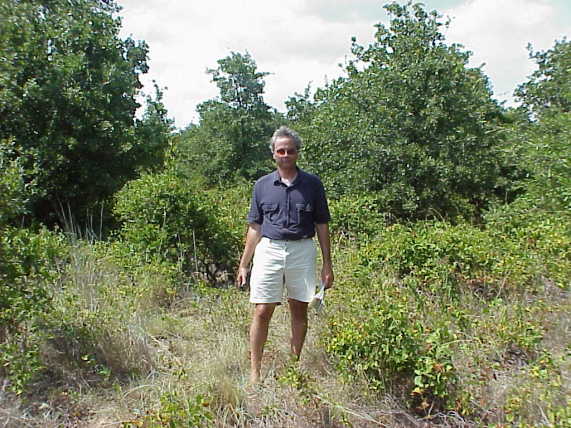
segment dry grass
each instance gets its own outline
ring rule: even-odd
[[[130,360],[144,345],[143,360],[152,355],[152,364],[139,363],[146,368],[142,374],[128,379],[124,377],[102,379],[89,370],[72,370],[66,360],[53,349],[49,359],[54,368],[59,357],[61,366],[57,385],[49,385],[49,379],[44,379],[40,390],[27,398],[3,395],[1,426],[27,426],[34,427],[79,426],[92,427],[119,426],[123,423],[143,421],[148,411],[161,412],[161,397],[175,396],[182,401],[201,395],[207,398],[209,410],[215,415],[215,426],[282,427],[346,426],[351,420],[355,426],[383,426],[382,420],[396,420],[401,412],[388,410],[384,412],[373,404],[377,399],[363,399],[359,385],[346,385],[338,379],[320,346],[321,318],[313,313],[303,358],[298,366],[291,363],[289,352],[289,315],[286,306],[277,309],[272,324],[264,358],[263,382],[254,388],[247,383],[249,367],[247,341],[250,312],[246,294],[231,290],[190,294],[168,309],[159,307],[142,319],[142,314],[134,313],[123,326],[114,325],[115,332],[104,329],[109,336],[99,336],[96,343],[112,373],[117,366],[121,370],[131,365],[122,360]],[[96,297],[92,291],[83,303],[93,308]],[[64,377],[63,366],[68,370]],[[80,376],[72,381],[73,374]]]
[[[504,423],[509,405],[527,421],[544,422],[546,383],[536,372],[536,356],[505,353],[511,331],[499,331],[520,319],[514,315],[528,304],[527,318],[544,327],[542,346],[552,349],[553,365],[545,376],[558,373],[560,395],[547,397],[548,402],[564,405],[560,399],[571,390],[569,359],[564,357],[569,350],[571,300],[568,293],[560,293],[554,298],[551,288],[532,302],[526,297],[502,306],[495,312],[486,309],[487,303],[476,297],[463,301],[469,335],[459,340],[454,357],[462,388],[470,393],[473,408],[480,409],[476,419],[451,412],[430,420],[416,418],[406,407],[405,398],[369,389],[367,379],[354,378],[349,384],[339,377],[323,346],[327,317],[336,315],[335,294],[351,284],[351,271],[339,268],[338,289],[331,292],[326,313],[310,313],[310,327],[301,361],[292,364],[289,351],[289,315],[287,306],[278,307],[272,321],[263,363],[263,381],[256,388],[248,385],[248,330],[251,312],[246,293],[235,290],[210,289],[196,284],[192,287],[181,286],[175,296],[170,290],[173,284],[157,268],[139,274],[119,268],[117,262],[86,246],[79,248],[66,275],[58,283],[57,310],[49,325],[54,335],[44,346],[44,362],[48,368],[27,396],[13,396],[4,386],[0,394],[0,427],[84,427],[157,426],[158,415],[164,418],[211,416],[213,425],[219,427],[355,427],[476,426],[482,421]],[[427,318],[444,316],[445,310],[435,301],[425,308]],[[337,266],[352,262],[352,253],[337,253]],[[548,311],[540,303],[542,298],[551,303]],[[513,402],[518,393],[524,397],[523,403]],[[396,283],[389,278],[384,278],[385,287]]]

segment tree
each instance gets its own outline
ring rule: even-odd
[[[507,159],[511,161],[512,170],[521,171],[521,176],[513,185],[526,192],[521,199],[531,206],[549,211],[568,212],[571,208],[571,150],[569,142],[571,138],[571,42],[564,40],[555,42],[554,46],[546,51],[534,53],[529,46],[530,58],[537,62],[538,68],[530,77],[528,81],[519,86],[514,93],[521,103],[521,108],[515,112],[525,117],[519,117],[510,131],[508,142],[504,151]]]
[[[197,109],[200,117],[199,124],[187,133],[186,144],[190,153],[191,167],[196,169],[212,183],[222,183],[231,181],[237,178],[254,179],[262,175],[269,170],[269,155],[268,142],[272,131],[276,125],[277,114],[263,101],[264,78],[268,73],[257,71],[256,63],[248,53],[242,54],[233,52],[228,56],[218,61],[219,68],[207,70],[220,90],[220,99],[209,100],[200,104]]]
[[[555,43],[554,47],[546,51],[533,52],[532,47],[528,46],[530,57],[536,61],[538,68],[531,76],[529,80],[516,89],[515,96],[522,103],[522,107],[529,113],[539,116],[547,112],[571,112],[571,42],[564,39]]]
[[[296,93],[287,99],[285,103],[287,108],[287,112],[286,116],[288,120],[293,123],[307,121],[316,111],[316,106],[311,99],[311,85],[308,85],[302,94]]]
[[[156,82],[153,82],[155,92],[154,96],[147,95],[145,100],[146,104],[144,113],[141,119],[136,119],[135,124],[135,139],[139,144],[139,149],[138,158],[135,163],[139,168],[149,171],[157,170],[163,167],[165,159],[166,151],[170,137],[173,131],[173,120],[168,117],[168,112],[163,103],[163,90],[158,86]]]
[[[129,39],[119,39],[120,19],[114,16],[120,9],[113,0],[53,0],[48,2],[36,0],[0,0],[0,18],[2,22],[0,35],[0,138],[14,140],[17,154],[23,158],[26,171],[33,172],[39,191],[33,201],[33,212],[41,219],[52,222],[61,206],[69,206],[76,215],[81,216],[88,207],[119,189],[126,180],[135,176],[137,167],[147,156],[146,142],[138,139],[135,130],[135,111],[139,107],[136,97],[141,87],[139,76],[147,71],[147,44]]]
[[[121,236],[137,254],[179,265],[183,272],[187,274],[201,272],[214,284],[232,272],[241,237],[236,235],[225,220],[222,206],[228,198],[216,202],[211,193],[204,191],[204,185],[198,180],[193,180],[168,168],[156,174],[143,174],[140,178],[131,181],[115,195],[114,214],[122,221]]]
[[[315,93],[313,108],[303,107],[308,114],[297,125],[305,139],[304,157],[307,167],[320,175],[333,196],[358,192],[375,194],[384,209],[400,217],[427,217],[438,213],[442,215],[469,214],[493,190],[497,173],[495,150],[497,139],[494,122],[501,110],[492,99],[488,81],[479,68],[467,68],[470,54],[457,45],[446,45],[441,29],[445,25],[436,11],[427,13],[420,4],[399,5],[395,2],[385,6],[391,18],[389,27],[378,23],[374,42],[368,47],[359,46],[353,38],[352,51],[355,57],[346,68],[347,76],[338,79]]]
[[[259,111],[264,112],[270,109],[264,102],[262,95],[264,91],[265,83],[263,79],[270,73],[264,72],[258,72],[256,62],[250,57],[249,53],[243,54],[232,52],[229,56],[222,59],[218,60],[219,67],[216,69],[208,69],[208,73],[212,75],[212,79],[216,84],[220,91],[220,99],[229,106],[236,109],[242,109],[248,111]]]

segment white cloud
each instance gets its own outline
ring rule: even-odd
[[[377,0],[312,0],[303,2],[300,12],[318,16],[327,21],[340,22],[348,22],[363,21],[368,22],[372,20],[378,19],[381,3]]]
[[[122,36],[130,35],[137,40],[146,40],[150,47],[150,74],[144,77],[145,90],[150,90],[150,83],[154,78],[159,85],[168,87],[164,100],[170,115],[176,119],[176,125],[181,127],[196,119],[195,107],[199,103],[216,96],[219,92],[206,73],[206,68],[216,68],[216,61],[228,55],[230,51],[249,52],[257,63],[259,70],[272,73],[266,80],[266,102],[280,110],[284,109],[284,101],[295,92],[300,92],[312,81],[313,87],[322,86],[326,75],[330,80],[343,72],[337,65],[350,50],[350,38],[355,35],[362,42],[371,40],[374,32],[373,26],[384,14],[378,0],[360,0],[358,5],[370,8],[373,3],[377,6],[377,18],[367,20],[363,13],[331,16],[331,3],[322,10],[306,0],[296,0],[285,2],[258,0],[196,2],[192,1],[123,0],[119,3],[124,7]],[[347,11],[352,3],[348,0],[337,0]]]
[[[351,36],[356,36],[359,43],[365,45],[372,41],[375,30],[374,24],[387,19],[379,0],[226,0],[195,1],[173,0],[118,0],[124,7],[122,36],[132,35],[135,40],[146,40],[150,47],[150,74],[144,77],[145,90],[151,91],[150,83],[154,78],[160,86],[166,86],[165,103],[177,126],[182,127],[196,120],[195,106],[199,103],[216,96],[219,92],[206,73],[206,68],[216,68],[216,61],[228,55],[230,51],[249,52],[257,63],[259,71],[273,73],[266,77],[266,103],[284,111],[284,101],[295,92],[301,92],[311,81],[313,89],[323,85],[326,77],[331,80],[343,73],[337,65],[350,55]],[[428,9],[437,8],[444,2],[458,5],[442,12],[453,18],[447,41],[459,42],[474,53],[471,65],[477,66],[485,62],[484,72],[491,78],[498,98],[508,99],[517,83],[521,83],[532,70],[533,64],[528,58],[526,44],[531,41],[536,49],[549,49],[555,39],[571,32],[568,24],[554,18],[558,11],[552,0],[426,0]]]
[[[551,48],[556,40],[570,32],[570,26],[558,23],[557,15],[559,12],[551,0],[471,0],[443,12],[453,19],[447,35],[448,40],[460,43],[473,53],[470,65],[477,66],[484,64],[483,71],[492,81],[495,97],[511,105],[513,92],[517,85],[525,81],[535,68],[534,62],[529,59],[527,48],[528,43],[532,43],[534,50]]]

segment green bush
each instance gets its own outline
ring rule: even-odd
[[[438,328],[434,331],[430,332],[425,330],[422,340],[423,347],[415,362],[414,373],[414,388],[412,392],[416,402],[422,408],[428,404],[436,404],[438,409],[449,403],[445,402],[453,395],[457,381],[457,370],[453,363],[452,356],[452,350],[450,344],[452,340],[449,330],[444,328]]]
[[[26,184],[24,178],[25,174],[22,164],[22,159],[13,160],[15,149],[13,142],[9,140],[0,140],[0,228],[9,224],[19,216],[25,213],[27,209],[28,200],[31,194],[32,183]]]
[[[359,286],[357,293],[362,292],[369,303],[362,306],[354,300],[350,301],[351,310],[346,313],[350,316],[339,318],[333,317],[329,324],[330,333],[325,340],[326,351],[335,359],[337,367],[341,374],[350,379],[356,376],[364,377],[371,388],[383,390],[398,388],[409,397],[411,406],[422,408],[427,404],[435,409],[442,409],[453,396],[457,379],[456,369],[452,361],[452,352],[449,344],[452,340],[447,328],[433,328],[422,323],[418,316],[418,308],[411,307],[414,303],[406,293],[399,293],[393,288],[382,292],[375,282],[369,286],[369,291]],[[361,307],[362,313],[355,317],[356,307]]]
[[[43,333],[40,327],[40,320],[53,310],[50,283],[55,281],[68,254],[68,250],[64,236],[42,229],[36,232],[25,229],[14,229],[8,228],[3,230],[0,236],[0,373],[4,373],[11,382],[11,387],[17,392],[22,392],[25,386],[40,368],[39,349],[40,337]]]
[[[128,242],[118,240],[105,242],[100,242],[91,246],[89,251],[91,254],[88,258],[88,263],[101,264],[101,270],[111,270],[110,275],[114,273],[117,280],[117,286],[119,293],[123,300],[123,305],[127,304],[132,311],[139,310],[144,306],[157,307],[165,307],[172,303],[183,280],[179,267],[165,260],[145,260],[143,256],[133,252]]]
[[[510,205],[501,207],[489,212],[485,217],[486,223],[486,230],[499,242],[505,240],[513,242],[517,245],[519,253],[511,255],[521,257],[526,256],[532,269],[528,274],[534,276],[543,284],[552,283],[563,289],[569,289],[571,273],[571,217],[570,213],[549,211],[535,208],[532,201],[522,198]]]
[[[458,295],[459,287],[468,287],[481,295],[491,297],[505,294],[516,289],[535,289],[547,280],[553,281],[562,286],[570,270],[569,258],[571,239],[564,226],[542,216],[529,218],[515,230],[509,231],[493,222],[484,230],[468,224],[451,225],[443,222],[419,222],[411,226],[395,225],[388,227],[379,234],[378,238],[362,248],[360,254],[360,264],[367,270],[389,270],[395,272],[410,287],[423,289],[432,293],[443,294],[453,297]]]
[[[331,199],[329,203],[332,219],[330,225],[332,233],[345,235],[351,237],[356,237],[363,238],[369,236],[374,236],[382,231],[388,221],[388,215],[382,212],[384,208],[379,197],[374,195],[362,194],[342,197],[335,199]]]
[[[0,285],[2,289],[0,296],[0,323],[5,331],[12,332],[18,330],[20,324],[34,318],[35,314],[49,310],[50,298],[46,284],[54,280],[68,253],[65,238],[61,235],[42,229],[36,232],[25,229],[4,229],[0,237]]]
[[[181,397],[179,393],[174,392],[164,394],[160,399],[161,408],[155,411],[150,411],[144,416],[130,421],[122,422],[122,428],[145,427],[151,428],[170,427],[209,427],[214,426],[214,413],[209,409],[210,404],[206,396],[200,395],[190,398]]]
[[[350,377],[353,372],[367,377],[375,388],[382,388],[386,385],[385,380],[389,380],[398,375],[410,375],[414,369],[415,360],[419,352],[418,333],[418,327],[409,316],[409,312],[406,306],[401,303],[392,301],[388,298],[383,301],[376,301],[376,307],[366,311],[366,315],[356,318],[349,318],[331,322],[331,335],[327,341],[326,348],[329,353],[337,358],[337,366],[340,371]]]
[[[532,364],[553,327],[546,318],[545,310],[566,311],[556,301],[546,304],[550,296],[562,296],[558,288],[568,289],[571,269],[569,222],[560,214],[533,210],[519,202],[487,214],[483,228],[467,224],[454,225],[444,222],[419,222],[409,225],[397,224],[385,227],[368,236],[359,236],[358,244],[336,255],[338,278],[329,299],[328,334],[324,336],[324,345],[340,373],[354,382],[361,378],[372,389],[388,389],[408,403],[411,409],[426,416],[431,412],[452,410],[464,416],[481,414],[473,400],[488,400],[482,393],[486,377],[501,370],[509,370],[513,364]]]
[[[522,195],[520,203],[525,201],[529,208],[536,209],[540,208],[546,211],[557,211],[563,214],[571,210],[571,152],[571,112],[553,112],[543,116],[540,121],[519,123],[507,132],[508,138],[502,153],[511,171],[519,171],[519,180],[512,180],[510,186],[517,188]]]
[[[168,171],[157,175],[147,174],[139,179],[130,182],[117,194],[114,212],[122,222],[120,235],[133,249],[135,253],[143,254],[148,260],[155,258],[177,264],[187,273],[198,271],[212,281],[225,280],[223,275],[233,271],[238,253],[239,240],[237,234],[233,232],[231,226],[224,221],[226,215],[215,200],[204,189],[203,183],[186,179]]]

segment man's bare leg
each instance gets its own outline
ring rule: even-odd
[[[251,366],[250,383],[258,383],[260,379],[261,365],[263,350],[268,334],[269,324],[276,306],[276,303],[256,304],[250,329],[250,348]]]
[[[302,350],[306,335],[308,323],[308,303],[303,302],[289,298],[289,305],[291,317],[291,352],[298,360]]]

